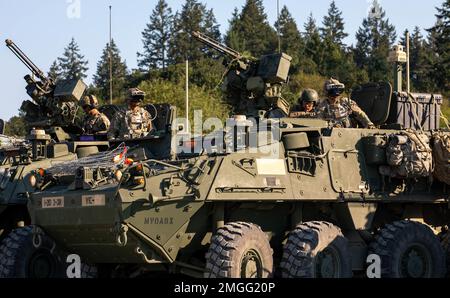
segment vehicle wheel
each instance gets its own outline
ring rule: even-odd
[[[450,274],[450,232],[448,231],[444,237],[442,241],[442,245],[446,254],[446,258],[447,264],[446,262],[447,268],[447,275],[449,278]]]
[[[282,259],[280,265],[282,272],[282,277],[289,278],[350,278],[352,275],[352,265],[348,242],[342,233],[339,227],[327,222],[315,221],[300,224],[289,234],[288,239],[284,247]]]
[[[417,222],[407,220],[403,220],[388,224],[380,230],[374,241],[370,246],[369,253],[379,255],[381,259],[381,273],[382,277],[391,278],[435,278],[444,277],[445,273],[445,254],[438,237],[433,232],[428,226]]]
[[[259,226],[251,223],[241,222],[228,223],[223,227],[218,229],[216,234],[212,237],[210,246],[206,256],[206,268],[204,276],[208,278],[267,278],[272,277],[273,271],[273,251],[270,246],[268,237]]]
[[[65,277],[64,264],[59,255],[53,240],[43,234],[40,248],[34,248],[33,241],[32,226],[14,229],[2,242],[0,246],[0,277],[13,278],[61,278]]]
[[[98,270],[97,266],[84,263],[82,263],[81,266],[81,278],[86,279],[98,278]]]

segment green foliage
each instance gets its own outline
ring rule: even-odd
[[[54,81],[58,81],[56,80],[60,79],[60,75],[61,71],[58,63],[57,60],[53,62],[49,69],[48,73],[48,77],[52,79]]]
[[[305,60],[300,67],[300,71],[311,74],[319,73],[319,67],[322,63],[323,51],[322,42],[320,37],[319,30],[314,19],[312,14],[310,14],[307,21],[304,26],[305,52]]]
[[[26,124],[22,115],[17,115],[19,116],[14,116],[9,119],[5,124],[5,135],[22,137],[26,136],[27,133]]]
[[[239,16],[236,9],[230,22],[230,27],[226,35],[225,40],[227,45],[239,51],[246,51],[257,57],[266,54],[273,53],[277,48],[277,37],[276,32],[269,24],[263,5],[262,0],[247,0]]]
[[[290,102],[291,106],[297,103],[297,99],[299,98],[302,91],[307,88],[311,88],[316,90],[320,96],[324,96],[323,91],[323,83],[327,78],[318,74],[308,74],[301,72],[294,75],[290,78],[289,86],[284,90],[283,97]]]
[[[275,27],[278,31],[280,35],[281,47],[281,51],[288,54],[292,57],[292,72],[297,72],[303,59],[304,43],[303,39],[299,31],[296,23],[294,19],[285,5],[281,11],[279,18],[275,24]]]
[[[371,14],[363,20],[362,26],[358,30],[356,36],[357,42],[355,50],[355,61],[358,67],[367,71],[370,81],[376,82],[389,80],[392,76],[391,68],[387,60],[389,52],[396,39],[396,31],[394,26],[390,24],[389,20],[386,16],[385,11],[381,8],[376,0],[374,0],[374,5],[377,9],[376,13]]]
[[[72,38],[70,43],[65,49],[63,55],[57,59],[57,68],[53,67],[52,71],[56,71],[56,76],[60,79],[81,79],[86,78],[86,74],[85,74],[88,69],[87,65],[88,61],[84,59],[84,55],[81,55],[79,47],[76,42],[74,38]]]
[[[344,21],[342,16],[342,12],[338,9],[334,0],[330,3],[330,7],[328,11],[328,15],[325,16],[323,20],[323,26],[320,30],[322,39],[327,41],[332,44],[336,45],[341,48],[344,48],[344,44],[343,39],[349,35],[344,31]]]
[[[205,53],[212,56],[216,54],[209,49],[194,40],[191,35],[192,31],[199,31],[219,41],[221,37],[217,22],[212,11],[213,10],[207,10],[206,6],[196,0],[186,0],[180,12],[177,12],[174,18],[173,30],[170,41],[169,56],[170,63],[173,64],[181,63],[188,59],[192,64],[204,57]]]
[[[142,33],[142,39],[144,50],[142,54],[138,52],[138,66],[143,70],[149,71],[150,69],[159,68],[165,69],[168,63],[167,56],[169,45],[169,41],[172,29],[172,24],[173,18],[172,11],[165,0],[159,0],[154,9],[150,17],[150,21]]]
[[[144,81],[138,87],[147,93],[146,97],[149,102],[154,103],[169,103],[177,106],[178,110],[177,117],[185,117],[185,85],[181,82],[175,82],[158,78]],[[190,113],[189,117],[192,124],[194,110],[201,110],[203,114],[203,119],[205,120],[210,117],[216,117],[224,121],[229,115],[229,108],[221,99],[221,93],[217,90],[212,90],[192,84],[189,87],[189,105]]]
[[[435,55],[433,63],[434,67],[434,73],[433,78],[440,90],[444,90],[448,95],[450,87],[450,0],[445,0],[440,8],[437,8],[437,12],[436,16],[437,20],[435,26],[427,30],[430,34],[429,39],[429,43]]]
[[[124,96],[125,92],[126,79],[128,74],[126,63],[121,59],[120,52],[115,43],[112,39],[111,46],[107,44],[97,65],[97,71],[93,78],[96,89],[97,88],[96,93],[103,102],[109,101],[110,95],[110,52],[111,54],[112,76],[112,92],[113,98],[121,98]]]

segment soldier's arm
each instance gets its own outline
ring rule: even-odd
[[[153,130],[153,126],[150,113],[147,110],[146,112],[147,122],[148,132],[151,132]]]
[[[110,123],[110,127],[109,127],[107,135],[108,139],[112,139],[116,138],[118,130],[118,122],[117,118],[114,118]]]
[[[350,100],[350,106],[352,113],[355,117],[358,122],[365,128],[370,128],[374,127],[374,125],[365,112],[352,100]]]
[[[313,118],[317,117],[317,113],[315,112],[308,112],[298,111],[296,112],[291,112],[289,116],[289,117],[294,118],[299,118],[303,117],[308,118]]]

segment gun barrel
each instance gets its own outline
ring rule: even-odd
[[[25,65],[36,77],[45,82],[49,81],[48,80],[48,79],[45,75],[42,70],[39,69],[13,41],[9,39],[8,38],[5,42],[7,47],[11,50],[16,57],[18,57],[21,62],[25,64]]]
[[[240,53],[217,41],[198,31],[192,31],[192,36],[204,44],[216,50],[221,53],[232,57],[235,59],[240,59],[243,57]]]

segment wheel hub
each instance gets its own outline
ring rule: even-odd
[[[334,278],[339,277],[339,267],[340,269],[339,255],[337,251],[331,247],[326,247],[323,251],[319,252],[317,256],[316,267],[316,273],[317,277],[322,278]]]
[[[54,258],[48,253],[43,251],[37,251],[30,260],[29,271],[29,276],[32,278],[48,278],[53,277],[56,265]]]
[[[261,278],[262,276],[262,261],[259,255],[256,251],[252,250],[250,250],[245,253],[241,263],[241,277],[244,278]]]
[[[418,244],[414,244],[406,250],[401,259],[401,270],[402,276],[410,278],[419,278],[428,277],[430,270],[430,256],[427,250],[422,245]]]

